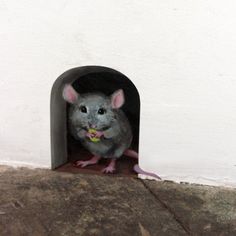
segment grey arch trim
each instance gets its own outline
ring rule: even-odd
[[[108,72],[119,74],[125,77],[129,80],[125,75],[113,69],[107,67],[99,66],[85,66],[81,67],[78,67],[68,70],[58,77],[54,83],[51,91],[50,110],[50,121],[51,143],[51,169],[54,169],[66,163],[67,161],[67,126],[66,122],[67,120],[66,107],[66,103],[62,97],[62,92],[63,88],[66,83],[72,83],[76,80],[83,76],[91,73]]]

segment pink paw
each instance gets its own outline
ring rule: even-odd
[[[83,168],[86,167],[86,166],[91,164],[91,162],[89,161],[78,161],[74,164],[77,166],[79,166]]]
[[[93,165],[97,163],[98,163],[98,162],[100,159],[101,158],[97,156],[93,156],[90,160],[82,161],[77,161],[75,162],[75,166],[79,166],[83,168],[89,165]]]
[[[116,169],[112,166],[108,166],[102,170],[102,172],[107,174],[110,173],[114,173]]]

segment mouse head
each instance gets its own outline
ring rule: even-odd
[[[106,95],[96,93],[78,94],[70,84],[66,84],[63,90],[63,97],[68,103],[72,104],[71,120],[74,126],[79,128],[83,128],[87,130],[91,128],[98,130],[104,130],[112,126],[112,122],[116,119],[115,110],[120,108],[125,102],[124,94],[123,90],[120,89],[116,91],[110,96],[104,96]]]

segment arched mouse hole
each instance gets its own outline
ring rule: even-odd
[[[139,132],[140,110],[140,101],[139,94],[135,86],[130,79],[121,73],[113,69],[99,66],[86,66],[72,69],[62,74],[54,83],[51,94],[51,139],[52,169],[56,169],[60,171],[64,171],[76,173],[91,173],[100,174],[102,169],[109,164],[109,158],[101,158],[98,164],[87,166],[83,168],[75,165],[76,161],[90,159],[92,155],[72,133],[69,123],[69,111],[71,106],[74,106],[65,101],[62,96],[63,90],[66,84],[70,84],[77,93],[81,95],[88,94],[96,94],[101,93],[110,98],[114,92],[120,89],[124,91],[125,102],[119,109],[123,111],[127,118],[132,130],[133,136],[132,142],[130,148],[138,153],[139,143]],[[137,163],[138,159],[122,155],[116,162],[116,174],[127,175],[134,175],[133,166]]]

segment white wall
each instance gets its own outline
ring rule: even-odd
[[[236,14],[236,5],[234,1],[206,0],[181,0],[177,1],[165,0],[136,1],[128,0],[97,0],[39,0],[35,1],[25,0],[0,0],[0,70],[1,74],[0,113],[0,162],[4,163],[50,167],[50,153],[49,110],[50,92],[53,82],[62,72],[73,67],[88,65],[103,65],[119,70],[133,80],[140,92],[142,101],[141,128],[141,167],[151,171],[155,171],[165,178],[185,181],[236,186],[236,147],[235,143],[236,131]]]

